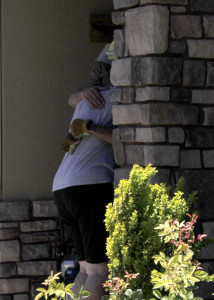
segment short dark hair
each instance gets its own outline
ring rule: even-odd
[[[91,73],[92,85],[95,86],[95,85],[99,86],[103,86],[103,82],[102,81],[103,77],[110,75],[111,65],[101,62],[97,62],[93,68]]]

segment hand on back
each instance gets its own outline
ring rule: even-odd
[[[91,88],[86,88],[82,91],[82,95],[85,102],[86,102],[94,109],[103,109],[105,106],[105,101],[101,94],[98,92],[100,91],[108,89],[105,87],[89,87]]]

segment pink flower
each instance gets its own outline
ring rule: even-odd
[[[201,241],[203,240],[203,238],[207,236],[206,234],[198,234],[197,239]]]

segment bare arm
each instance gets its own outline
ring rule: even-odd
[[[71,94],[68,100],[68,102],[70,106],[75,108],[79,102],[83,99],[94,109],[103,109],[105,105],[105,101],[104,99],[99,92],[101,90],[107,89],[105,88],[101,88],[95,87],[97,88],[92,87],[90,88],[84,88],[78,89]]]
[[[104,127],[96,125],[92,123],[89,128],[88,131],[89,134],[93,135],[99,139],[107,143],[113,144],[112,143],[112,133],[113,129],[111,128]]]

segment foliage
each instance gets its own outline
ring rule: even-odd
[[[34,300],[38,300],[44,296],[46,300],[48,299],[55,300],[64,300],[66,296],[66,294],[71,296],[70,297],[75,300],[79,300],[83,298],[86,298],[90,296],[90,292],[83,290],[83,286],[79,289],[77,294],[76,294],[71,291],[71,287],[75,284],[74,283],[64,286],[64,283],[58,283],[55,281],[59,279],[58,275],[62,273],[58,273],[54,275],[53,276],[53,271],[52,271],[50,276],[41,284],[48,286],[48,289],[42,288],[38,288],[37,291],[39,291],[39,295],[38,293]]]
[[[153,284],[154,294],[158,299],[168,300],[191,299],[198,300],[202,298],[194,298],[193,291],[197,286],[198,283],[202,281],[214,281],[214,275],[210,276],[203,270],[198,261],[194,259],[193,245],[201,242],[206,235],[205,234],[199,235],[196,238],[194,234],[194,225],[198,217],[195,215],[187,215],[191,218],[189,222],[182,221],[180,224],[177,220],[175,221],[170,220],[155,228],[156,230],[160,230],[159,236],[164,237],[164,242],[172,244],[174,249],[171,256],[165,255],[167,253],[161,252],[153,257],[155,264],[159,264],[163,267],[161,271],[155,270],[152,271],[151,280]]]
[[[139,276],[130,283],[130,288],[139,289],[143,288],[143,294],[144,298],[150,298],[152,294],[152,285],[150,281],[151,270],[155,267],[152,257],[161,250],[168,253],[172,247],[163,243],[163,238],[159,237],[157,232],[154,228],[159,225],[164,223],[169,219],[178,219],[179,222],[184,219],[195,197],[195,193],[191,195],[187,202],[183,197],[183,188],[184,182],[181,178],[176,188],[173,196],[170,195],[170,188],[162,184],[157,184],[153,185],[149,183],[150,178],[157,172],[155,168],[149,165],[144,169],[138,165],[134,165],[128,180],[121,180],[119,186],[115,191],[116,197],[113,204],[109,204],[107,208],[105,222],[109,237],[107,240],[107,253],[110,262],[108,266],[110,271],[110,280],[114,277],[123,277],[125,270],[131,273],[139,273]]]
[[[124,275],[125,279],[125,280],[118,277],[115,277],[103,284],[104,287],[107,287],[107,290],[109,290],[109,295],[106,295],[102,297],[102,300],[106,300],[110,299],[115,300],[126,300],[130,299],[134,300],[138,300],[142,299],[142,290],[140,289],[138,289],[134,291],[133,290],[128,288],[128,287],[130,284],[130,280],[131,280],[137,277],[140,274],[129,274],[126,270],[126,275]]]

